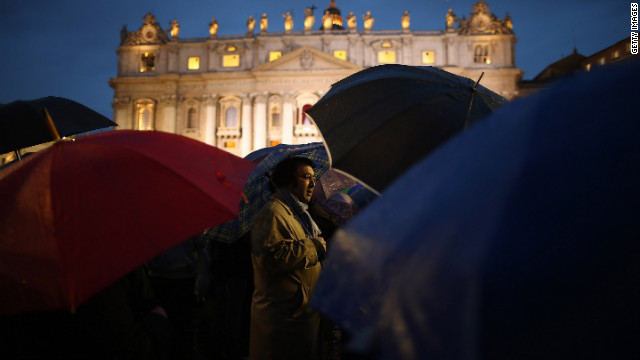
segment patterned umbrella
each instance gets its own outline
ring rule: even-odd
[[[317,142],[301,145],[292,145],[280,144],[276,146],[257,150],[244,157],[258,164],[247,180],[243,191],[246,197],[246,201],[240,203],[240,212],[237,218],[205,231],[205,235],[208,239],[228,243],[233,243],[249,231],[252,225],[254,217],[269,199],[272,194],[269,189],[267,175],[271,173],[277,164],[288,157],[306,157],[313,161],[315,174],[319,178],[329,167],[328,155],[323,143]]]

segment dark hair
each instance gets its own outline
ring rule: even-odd
[[[290,157],[277,164],[270,177],[269,187],[271,192],[275,192],[277,188],[285,187],[296,181],[295,174],[298,168],[302,166],[311,166],[313,169],[313,163],[310,159],[303,157]]]

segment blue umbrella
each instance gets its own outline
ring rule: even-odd
[[[315,174],[319,178],[329,167],[328,155],[323,143],[316,142],[307,144],[295,145],[280,144],[276,146],[257,150],[244,157],[258,164],[247,180],[243,192],[246,197],[246,202],[240,202],[240,214],[238,218],[205,231],[206,238],[227,243],[233,243],[251,230],[255,215],[266,203],[272,195],[269,189],[269,181],[266,175],[270,175],[278,163],[289,157],[306,157],[313,161]]]
[[[546,90],[504,106],[485,121],[472,126],[411,169],[335,235],[311,305],[332,318],[354,337],[354,348],[371,350],[381,358],[406,359],[490,359],[623,358],[640,355],[640,125],[637,100],[640,95],[640,60],[600,68],[557,83]]]

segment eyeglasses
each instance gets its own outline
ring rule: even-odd
[[[314,176],[310,174],[306,174],[300,177],[303,179],[309,182],[313,182],[315,184],[317,182],[317,178]]]

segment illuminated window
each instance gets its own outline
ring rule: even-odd
[[[239,55],[237,54],[232,54],[228,55],[224,55],[223,58],[223,67],[238,67],[239,65]]]
[[[379,51],[378,54],[378,62],[381,63],[394,63],[396,62],[395,51]]]
[[[233,52],[236,51],[236,47],[232,45],[230,45],[227,47],[227,51],[229,52]]]
[[[141,59],[140,68],[140,72],[151,72],[155,71],[155,53],[151,52],[146,52],[141,55],[140,61]]]
[[[281,57],[282,55],[281,51],[271,51],[269,54],[269,61],[273,61]]]
[[[270,146],[272,147],[280,144],[282,142],[275,140],[271,141],[270,142]]]
[[[422,54],[422,64],[434,64],[435,62],[435,55],[434,51],[423,51]]]
[[[237,127],[238,123],[238,111],[236,107],[230,107],[226,110],[225,115],[225,121],[224,123],[226,128],[233,128]]]
[[[188,60],[188,69],[191,70],[198,70],[200,67],[200,58],[198,57],[189,57]]]
[[[601,57],[599,60],[599,64],[601,65],[605,65],[606,61],[605,57]]]
[[[187,127],[189,129],[194,129],[198,127],[197,124],[197,114],[195,109],[194,108],[190,108],[188,112]]]
[[[224,142],[224,147],[227,148],[235,148],[236,146],[236,142],[230,141],[226,141],[228,142]]]
[[[136,108],[137,126],[138,130],[154,130],[154,118],[155,104],[152,100],[144,99],[140,100],[136,103]]]
[[[491,63],[489,55],[489,49],[488,45],[476,45],[474,49],[474,63],[485,64],[489,64]]]
[[[619,50],[615,50],[617,51],[614,51],[612,55],[612,59],[617,59],[620,55],[620,54]]]
[[[387,41],[388,42],[383,42],[382,45],[383,48],[389,48],[393,45],[391,43]]]
[[[344,50],[334,50],[333,52],[333,56],[339,59],[347,61],[347,52]]]
[[[585,67],[586,71],[590,71],[591,69],[591,64],[589,63],[590,64],[586,64]]]

